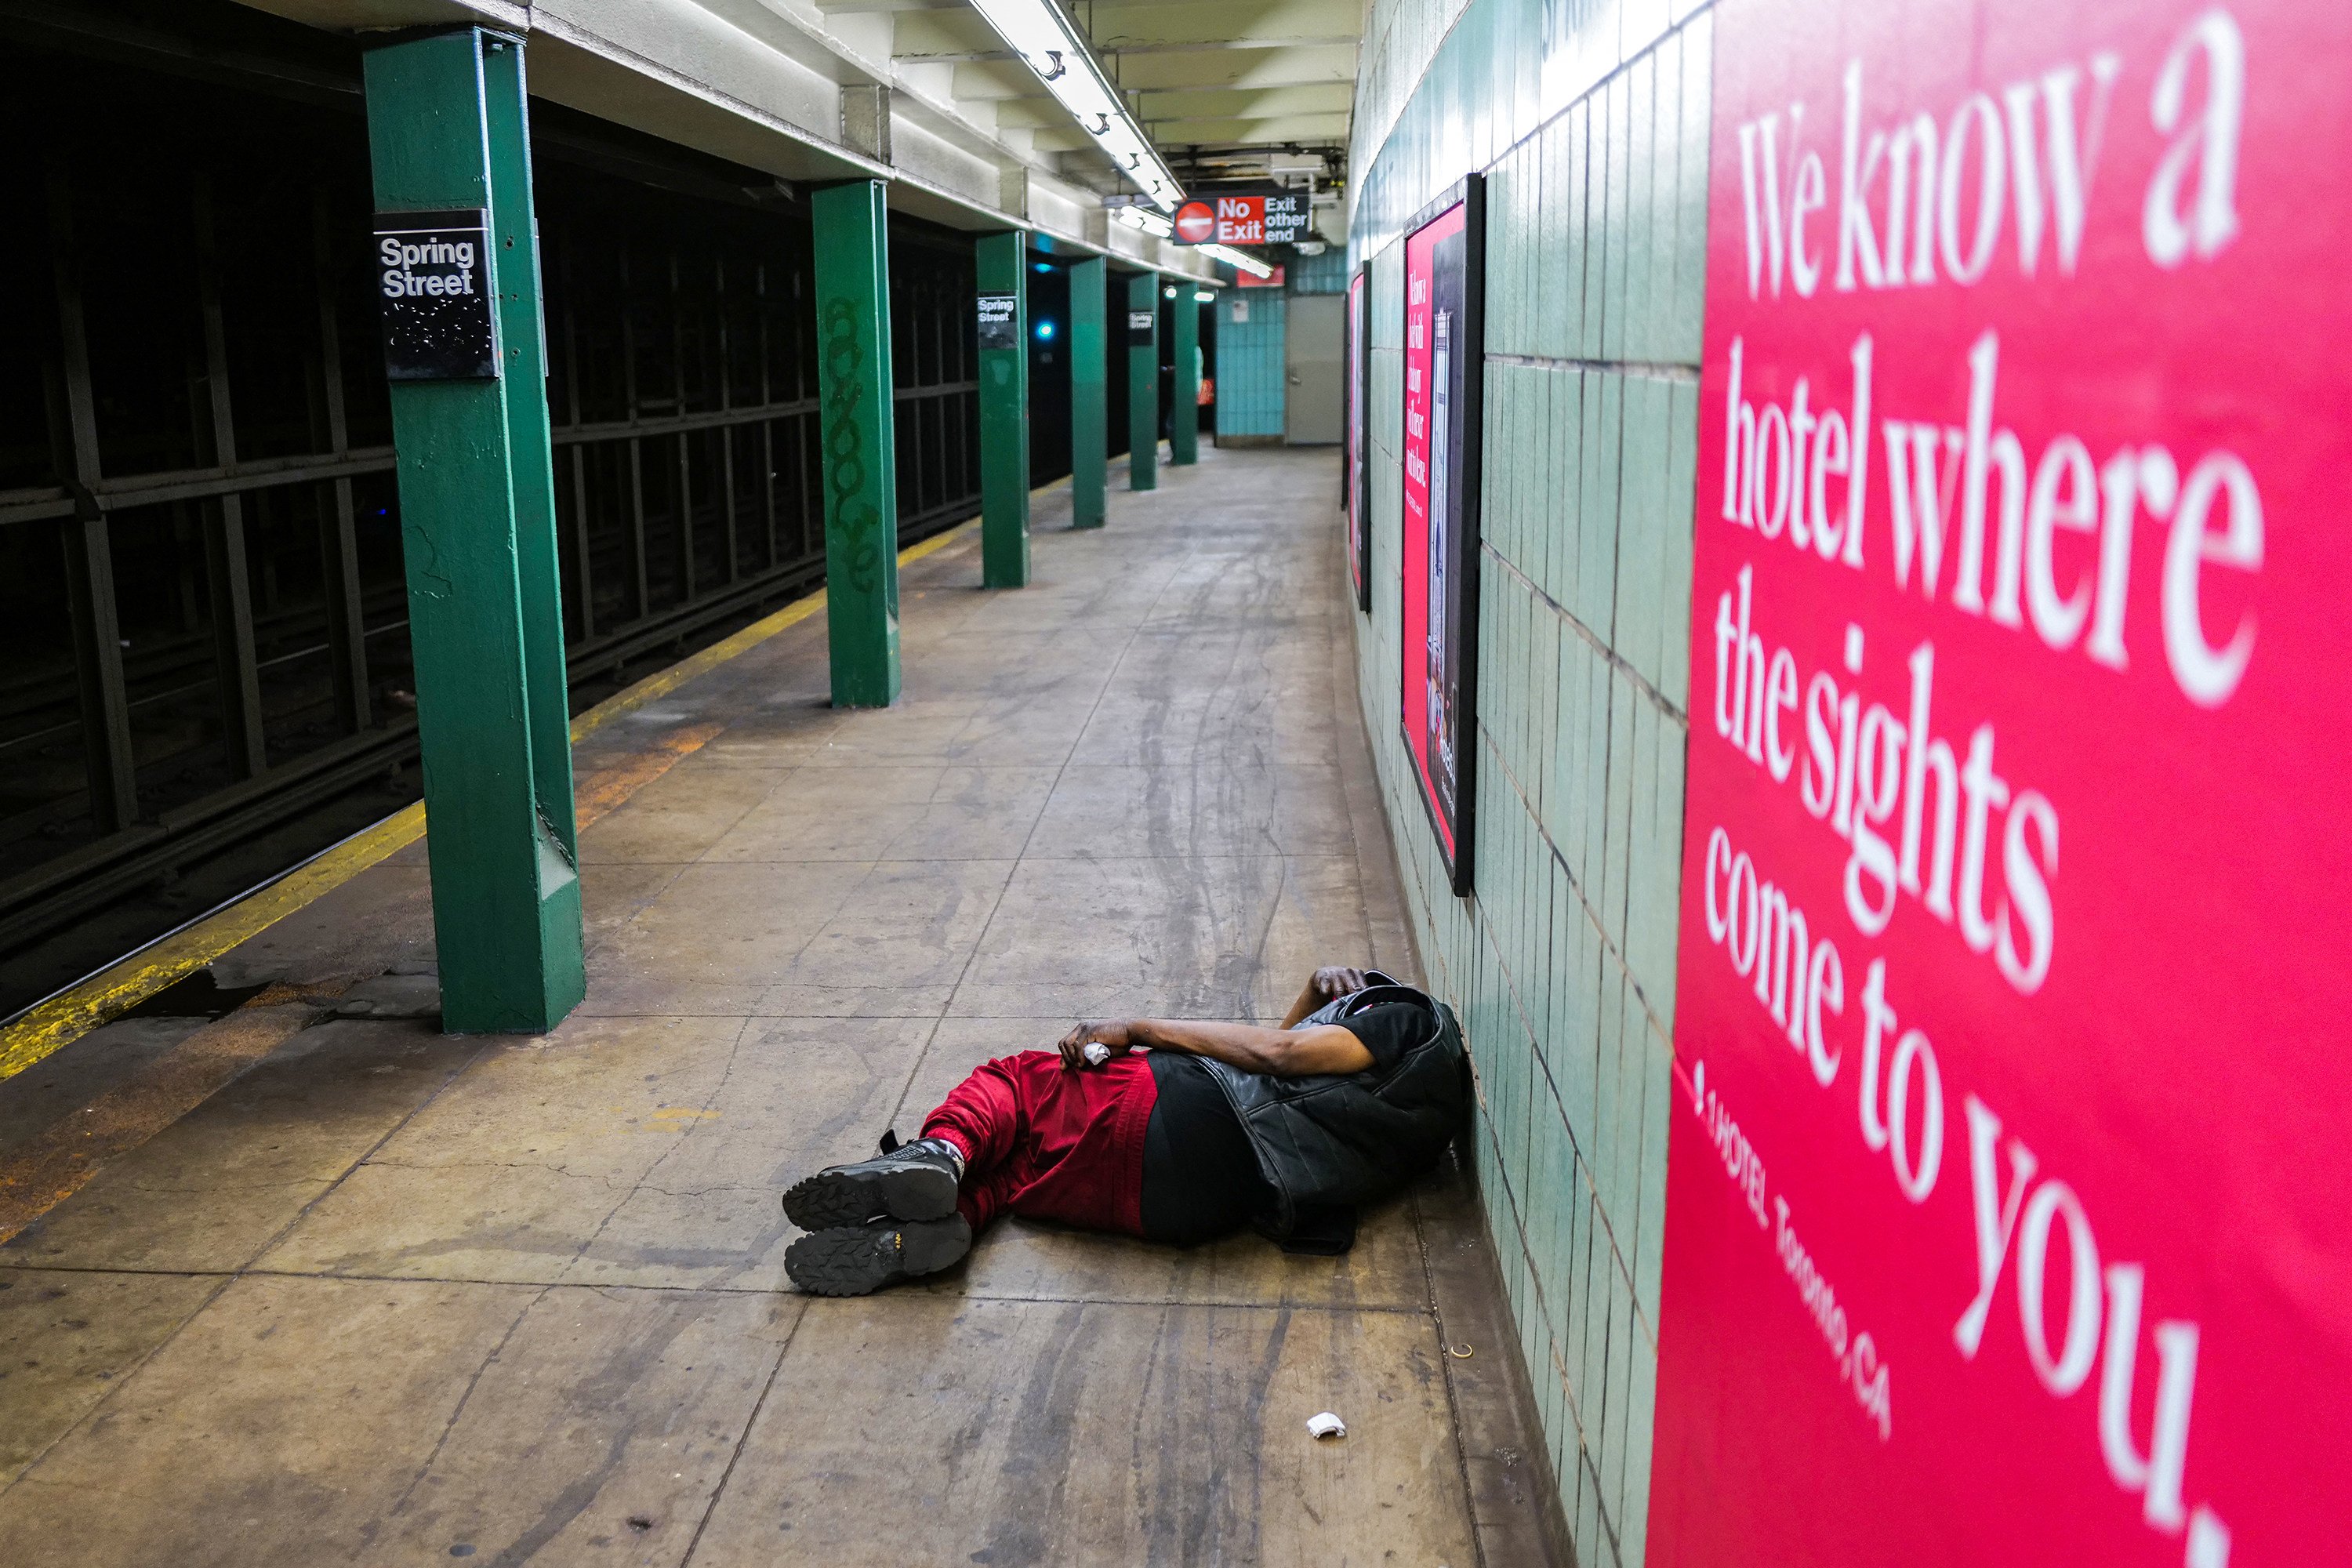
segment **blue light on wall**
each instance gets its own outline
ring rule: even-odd
[[[1039,273],[1050,273],[1053,269],[1052,264],[1045,262],[1033,263],[1034,270]]]
[[[1037,321],[1034,330],[1036,337],[1041,341],[1050,341],[1055,335],[1055,322],[1049,319],[1042,319]]]

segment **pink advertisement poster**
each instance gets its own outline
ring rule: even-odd
[[[1475,754],[1476,533],[1479,329],[1474,216],[1481,191],[1474,179],[1465,195],[1428,217],[1405,241],[1402,575],[1402,728],[1454,892],[1469,891]]]
[[[2312,3],[2160,0],[1732,0],[1717,12],[1680,958],[1649,1563],[2289,1565],[2352,1562],[2352,8]]]

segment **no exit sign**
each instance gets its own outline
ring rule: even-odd
[[[1181,244],[1262,245],[1293,243],[1307,234],[1311,199],[1304,191],[1231,193],[1185,203],[1174,217],[1174,237]]]

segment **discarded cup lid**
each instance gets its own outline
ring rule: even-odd
[[[1311,1435],[1318,1438],[1344,1437],[1346,1434],[1345,1423],[1335,1413],[1325,1412],[1314,1415],[1306,1424]]]

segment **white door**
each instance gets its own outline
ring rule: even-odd
[[[1344,295],[1294,295],[1288,300],[1286,338],[1286,390],[1285,438],[1288,445],[1338,444],[1343,437]]]

